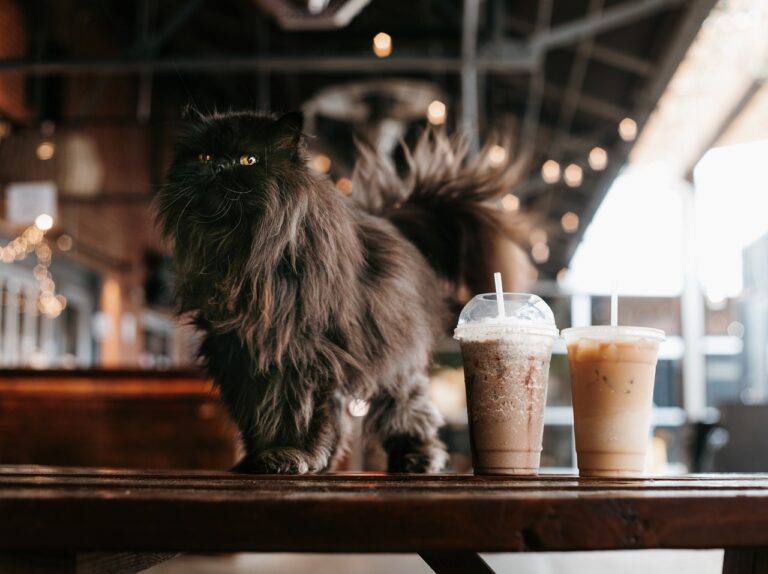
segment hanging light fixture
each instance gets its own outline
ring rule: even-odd
[[[434,125],[441,125],[445,123],[446,119],[447,109],[445,103],[439,100],[434,100],[429,105],[427,111],[427,118],[430,123]]]
[[[564,171],[564,180],[567,186],[573,188],[578,187],[582,184],[583,178],[583,171],[581,167],[576,164],[569,164]]]
[[[634,141],[637,136],[637,123],[631,118],[628,117],[621,120],[618,127],[618,132],[622,140],[627,142]]]
[[[392,39],[390,35],[384,32],[380,32],[374,36],[372,43],[372,48],[375,55],[380,58],[385,58],[392,54]]]
[[[550,249],[546,243],[536,243],[532,246],[531,253],[532,257],[535,262],[540,264],[545,263],[548,261],[550,254]]]
[[[546,183],[551,184],[557,183],[560,179],[561,172],[561,168],[559,163],[551,159],[544,162],[541,169],[541,174],[542,178]]]
[[[574,233],[578,230],[579,226],[579,217],[576,213],[569,211],[564,214],[561,219],[561,225],[563,229],[566,233]]]
[[[519,198],[515,195],[510,193],[504,196],[501,201],[502,207],[505,211],[511,212],[515,212],[519,210],[520,202]]]
[[[607,166],[608,160],[608,155],[605,149],[598,146],[593,148],[590,152],[588,157],[588,161],[591,168],[595,171],[600,171],[604,170]]]
[[[488,158],[489,162],[492,167],[498,167],[502,165],[507,158],[507,153],[504,147],[497,144],[491,147],[488,152]]]

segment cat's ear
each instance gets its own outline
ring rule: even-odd
[[[302,133],[303,123],[303,114],[300,112],[291,112],[283,115],[276,122],[274,128],[274,140],[275,144],[278,148],[289,149],[294,149],[298,147]]]

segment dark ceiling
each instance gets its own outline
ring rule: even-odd
[[[517,191],[523,210],[536,214],[548,232],[550,257],[538,267],[543,277],[553,277],[566,264],[608,187],[624,163],[632,143],[620,140],[616,127],[623,117],[632,117],[641,128],[715,0],[525,0],[341,0],[300,2],[289,0],[218,0],[103,2],[97,0],[35,1],[24,3],[33,58],[0,61],[0,73],[25,72],[37,87],[33,104],[38,120],[53,119],[61,125],[128,123],[165,124],[176,119],[182,106],[191,100],[201,107],[253,107],[278,111],[300,108],[321,90],[334,85],[371,80],[419,80],[427,82],[447,98],[449,128],[465,128],[480,144],[492,129],[512,129],[522,151],[531,157],[528,178]],[[107,115],[96,112],[99,95],[117,77],[135,83],[136,114]],[[340,128],[317,123],[322,147],[344,169],[349,163],[354,125]],[[541,164],[548,159],[581,165],[584,176],[581,185],[572,189],[562,182],[547,185],[540,177]],[[55,95],[63,83],[74,76],[90,83],[89,95],[73,115],[62,110]],[[394,54],[381,60],[371,53],[371,37],[382,30],[393,36]],[[605,171],[592,171],[587,164],[587,154],[594,145],[607,149],[609,161]],[[560,217],[571,210],[581,217],[580,231],[568,234],[560,228]],[[421,118],[406,127],[409,134],[425,124]],[[311,14],[308,5],[321,8],[319,14]],[[348,24],[339,15],[352,13]]]

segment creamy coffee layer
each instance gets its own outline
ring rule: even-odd
[[[655,339],[631,338],[617,338],[602,340],[587,337],[568,340],[568,357],[571,374],[576,446],[579,470],[582,475],[599,476],[633,476],[642,475],[649,434],[652,399],[659,341]]]

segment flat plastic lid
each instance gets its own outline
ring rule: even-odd
[[[594,326],[578,327],[563,329],[561,333],[567,342],[583,339],[600,340],[637,340],[642,339],[658,341],[660,342],[665,340],[665,332],[662,330],[648,327],[626,326],[615,326],[606,325],[602,326]]]
[[[500,316],[496,293],[487,293],[476,296],[466,304],[461,313],[454,334],[455,339],[473,338],[480,336],[487,331],[489,335],[508,332],[523,333],[550,336],[554,338],[558,336],[553,313],[549,306],[537,295],[524,293],[503,293],[504,315]]]

